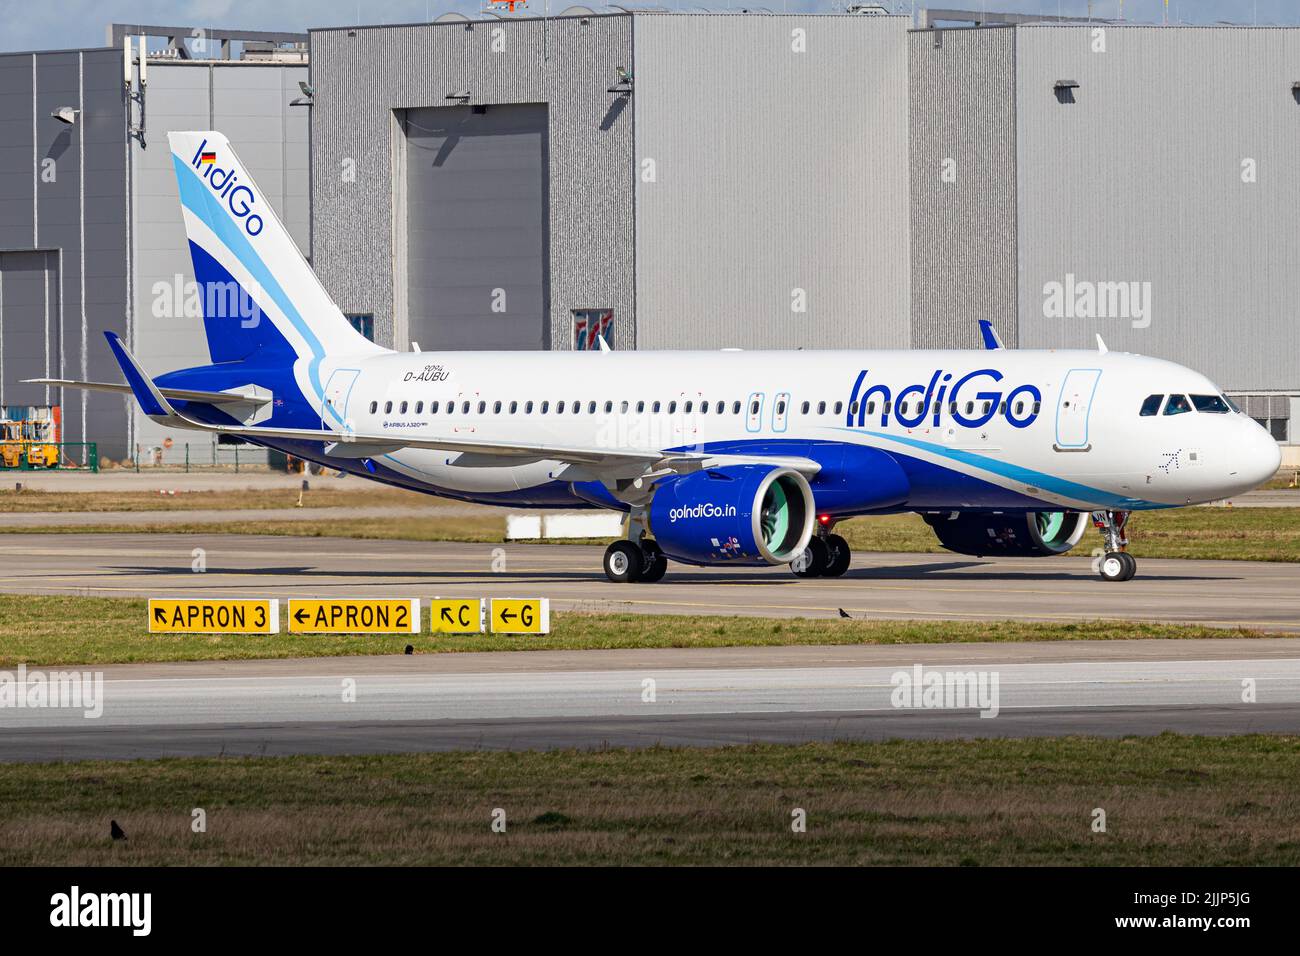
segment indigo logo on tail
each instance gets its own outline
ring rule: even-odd
[[[243,184],[236,185],[239,178],[232,169],[223,169],[218,166],[216,151],[208,150],[206,138],[199,146],[192,160],[192,165],[217,195],[224,199],[232,215],[243,221],[244,230],[251,236],[257,236],[263,229],[263,219],[251,209],[257,200],[251,188]]]

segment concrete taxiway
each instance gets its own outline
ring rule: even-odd
[[[553,608],[647,613],[746,615],[781,617],[836,617],[841,608],[852,616],[880,619],[1032,620],[1062,622],[1105,619],[1237,626],[1300,634],[1300,565],[1247,562],[1142,559],[1137,578],[1125,583],[1105,583],[1092,570],[1089,558],[981,559],[939,554],[857,554],[849,573],[838,579],[797,580],[786,568],[690,568],[673,564],[662,583],[615,585],[600,572],[601,548],[575,545],[471,544],[230,535],[0,534],[0,593],[78,594],[91,596],[266,597],[549,597]],[[204,550],[207,571],[191,571],[196,547]]]
[[[88,719],[83,708],[0,708],[0,761],[236,754],[361,753],[473,749],[722,744],[847,739],[1094,734],[1293,732],[1300,730],[1300,638],[1003,645],[874,646],[502,653],[273,661],[127,665],[103,668],[102,714]],[[917,677],[956,673],[969,693],[963,706],[928,707],[919,693],[900,702],[897,687]]]

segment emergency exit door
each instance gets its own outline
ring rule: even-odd
[[[1066,452],[1085,452],[1091,449],[1089,434],[1089,416],[1101,373],[1101,369],[1072,369],[1068,373],[1062,385],[1058,401],[1056,421],[1056,435],[1055,450]]]

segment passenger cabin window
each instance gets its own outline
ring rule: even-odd
[[[1154,394],[1149,396],[1143,401],[1140,411],[1140,417],[1149,417],[1158,415],[1162,403],[1164,399],[1164,394]]]
[[[502,407],[502,403],[503,402],[499,401],[494,402],[493,411],[494,414],[500,414]]]
[[[540,406],[540,414],[547,414],[549,410],[549,401],[543,401]]]
[[[741,408],[741,402],[737,400],[733,402],[733,414],[740,414]]]
[[[481,414],[485,413],[486,409],[486,402],[481,400],[478,404],[478,413]]]
[[[430,414],[436,414],[439,409],[439,401],[434,401],[430,403]]]
[[[801,406],[801,414],[806,415],[809,413],[810,407],[810,402],[804,401]]]
[[[400,403],[399,412],[401,414],[406,414],[408,409],[408,402],[404,401]]]
[[[817,415],[824,415],[826,410],[826,404],[824,401],[820,401],[817,406]]]
[[[385,402],[384,410],[385,414],[389,414],[392,412],[393,404],[391,401]]]
[[[1230,410],[1226,402],[1219,395],[1200,395],[1194,394],[1190,396],[1193,404],[1198,412],[1217,414],[1227,414]]]
[[[531,400],[526,402],[524,408],[525,414],[531,414],[533,411],[534,404]]]
[[[376,413],[378,408],[378,404],[376,401],[372,401],[369,407],[369,411],[372,415]]]
[[[658,414],[661,409],[661,405],[660,401],[655,401],[652,405],[652,413]]]
[[[509,413],[513,415],[517,413],[518,405],[518,401],[511,401],[509,408]]]
[[[1170,396],[1164,410],[1164,416],[1175,415],[1190,412],[1192,407],[1186,396],[1175,394]]]
[[[470,401],[463,401],[461,410],[462,414],[468,414],[470,411]]]
[[[558,401],[556,408],[556,414],[563,414],[565,410],[565,401]]]

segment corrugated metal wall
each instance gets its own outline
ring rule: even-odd
[[[202,319],[183,291],[194,276],[166,133],[171,130],[217,129],[226,135],[259,188],[305,254],[309,244],[307,108],[288,106],[300,94],[297,81],[307,79],[307,67],[236,62],[151,63],[148,71],[146,147],[133,140],[134,350],[147,372],[157,373],[210,363]],[[135,426],[134,441],[145,448],[158,445],[167,437],[208,447],[209,437],[167,429],[146,418],[133,403]],[[248,450],[251,461],[265,454],[260,450]]]
[[[976,319],[992,319],[1007,346],[1017,343],[1016,169],[1014,28],[915,31],[909,35],[911,214],[912,345],[917,348],[976,348],[981,344]]]
[[[102,454],[119,455],[125,448],[127,410],[119,397],[20,385],[19,378],[50,377],[113,379],[119,373],[102,337],[102,329],[126,332],[126,157],[120,50],[85,50],[0,55],[0,250],[9,266],[42,262],[48,300],[19,313],[19,288],[15,279],[5,316],[4,345],[14,341],[14,353],[5,358],[1,402],[8,404],[62,404],[65,441],[99,441]],[[40,338],[50,358],[38,366],[15,361],[18,342]],[[64,124],[51,117],[52,111],[65,106],[80,110],[76,124]]]
[[[909,333],[906,17],[667,14],[635,16],[635,90],[637,181],[638,348],[907,346]],[[796,290],[802,290],[807,311],[795,311]],[[653,162],[654,182],[645,176],[646,162]]]
[[[1300,106],[1291,89],[1300,78],[1300,29],[1107,27],[1104,53],[1094,52],[1092,27],[1019,27],[1017,53],[1020,238],[1020,342],[1025,347],[1092,346],[1095,331],[1102,333],[1110,347],[1165,357],[1198,369],[1228,389],[1300,390],[1300,271],[1295,266],[1300,250],[1300,164]],[[1050,318],[1044,316],[1045,284],[1065,281],[1069,274],[1078,282],[1151,283],[1148,317]],[[1059,103],[1051,87],[1058,78],[1078,81],[1073,104]],[[1253,161],[1257,182],[1243,182],[1243,162]]]
[[[404,349],[409,339],[400,296],[394,297],[395,265],[404,243],[394,240],[405,224],[394,222],[394,110],[453,104],[452,94],[470,91],[470,103],[549,103],[550,195],[551,347],[571,347],[570,312],[582,308],[613,308],[618,342],[634,342],[632,163],[632,122],[618,96],[608,93],[618,66],[631,67],[631,17],[618,15],[540,20],[452,22],[403,27],[324,30],[311,33],[312,78],[316,90],[312,121],[314,266],[343,310],[374,313],[377,341]],[[483,321],[491,321],[490,303],[484,303]],[[421,341],[422,348],[437,349],[440,343]]]

